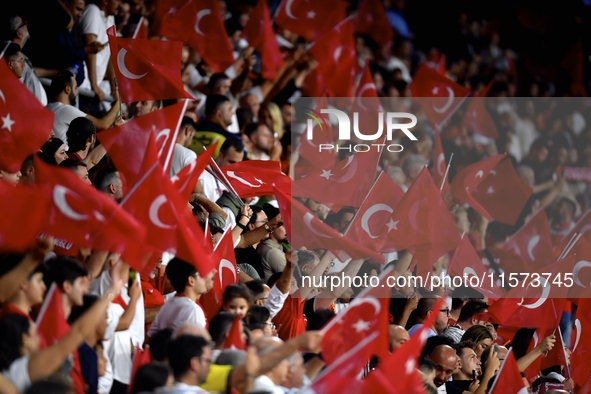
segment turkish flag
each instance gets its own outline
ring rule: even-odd
[[[568,298],[576,302],[576,298],[586,298],[588,290],[591,286],[591,259],[591,243],[581,237],[572,247],[568,254],[569,255],[575,255],[575,264],[573,268],[573,279],[574,283],[569,289]]]
[[[261,56],[261,76],[267,80],[274,80],[277,74],[277,71],[283,68],[284,64],[272,24],[270,14],[266,0],[258,0],[256,6],[252,11],[248,20],[242,32],[242,36]]]
[[[378,338],[371,344],[374,346],[365,348],[366,353],[359,356],[367,360],[374,355],[383,359],[388,354],[389,342],[388,336],[390,293],[387,281],[392,274],[393,268],[389,268],[380,275],[379,282],[376,287],[368,286],[357,296],[351,302],[348,308],[335,315],[321,330],[324,334],[321,344],[323,358],[328,366],[355,346],[360,340],[375,332],[379,333]]]
[[[319,110],[328,108],[327,95],[326,89],[316,104],[315,109],[309,108],[303,108],[306,110],[305,114],[309,116],[307,123],[308,130],[312,130],[312,138],[309,138],[308,133],[302,135],[300,141],[298,151],[301,160],[296,163],[295,170],[297,174],[299,170],[303,170],[305,176],[322,168],[335,166],[336,160],[335,149],[320,149],[320,145],[334,145],[334,140],[332,130],[329,122],[327,122],[328,114],[322,114]],[[309,168],[305,168],[308,164],[310,164]]]
[[[39,150],[47,140],[51,134],[53,126],[54,114],[42,105],[23,83],[17,78],[13,71],[8,68],[4,60],[0,64],[0,170],[10,173],[15,173],[19,171],[25,158],[34,152]]]
[[[49,200],[45,198],[39,198],[39,190],[34,187],[14,187],[13,185],[0,181],[0,215],[2,219],[0,222],[0,250],[4,252],[24,252],[34,245],[37,237],[39,233],[46,225],[49,208]]]
[[[153,32],[160,32],[160,26],[163,20],[173,15],[174,16],[179,9],[188,1],[186,0],[158,0],[155,4],[155,9],[153,14],[153,18],[151,26]]]
[[[511,349],[506,356],[497,374],[497,376],[489,393],[494,394],[507,394],[512,393],[519,394],[525,387],[517,362]]]
[[[333,97],[351,97],[353,92],[353,78],[358,73],[359,67],[355,47],[353,20],[349,17],[335,26],[309,47],[308,54],[318,62],[318,74],[322,77],[323,85],[327,89]],[[311,74],[307,78],[311,78]]]
[[[138,20],[137,26],[132,38],[135,39],[148,39],[148,29],[145,22],[145,18],[142,16],[139,21]]]
[[[181,75],[181,68],[182,42],[158,40],[117,38],[114,25],[108,31],[109,43],[114,69],[120,88],[121,102],[126,103],[138,101],[176,99],[181,98],[194,98],[184,90]]]
[[[206,150],[200,154],[198,158],[192,162],[171,178],[171,181],[184,199],[188,200],[191,195],[192,194],[199,177],[204,170],[208,165],[213,154],[216,150],[219,140],[215,140],[217,141],[212,145],[211,149]]]
[[[558,257],[566,247],[576,233],[577,236],[580,235],[582,236],[578,239],[583,238],[591,243],[591,209],[589,209],[580,217],[575,226],[572,230],[559,241],[555,248],[554,252],[554,256]]]
[[[360,34],[365,34],[372,38],[381,47],[383,47],[392,41],[394,37],[394,32],[388,21],[383,3],[378,0],[361,0],[359,5],[355,27],[355,33]]]
[[[382,171],[376,181],[362,205],[352,221],[346,236],[362,244],[367,245],[382,253],[387,252],[395,251],[394,246],[388,234],[393,228],[393,222],[391,215],[396,207],[404,196],[404,192]]]
[[[516,172],[510,159],[506,158],[499,163],[478,185],[472,192],[472,197],[484,211],[480,212],[476,207],[473,208],[486,217],[485,212],[489,214],[494,219],[505,224],[514,225],[519,217],[526,203],[534,191],[524,183]]]
[[[120,204],[147,228],[146,244],[161,251],[167,251],[173,254],[194,266],[202,277],[207,276],[215,267],[213,250],[209,244],[204,241],[204,233],[188,210],[186,200],[183,199],[163,172],[159,162],[155,162],[141,178]],[[144,267],[142,274],[146,273],[150,267]]]
[[[249,160],[225,166],[220,168],[226,179],[220,179],[224,182],[227,179],[232,187],[237,193],[242,198],[270,195],[274,194],[273,183],[276,187],[289,192],[291,183],[291,179],[281,172],[281,166],[279,161],[272,161]]]
[[[223,72],[234,63],[232,47],[226,32],[224,24],[217,0],[190,0],[181,5],[173,1],[169,10],[162,18],[159,24],[159,34],[171,40],[181,41],[190,46],[217,73]]]
[[[131,119],[124,124],[101,132],[98,137],[112,159],[120,173],[124,175],[126,187],[131,188],[137,181],[143,166],[148,169],[153,163],[153,156],[146,152],[152,133],[155,137],[158,157],[167,175],[185,107],[185,103],[178,103],[159,110],[151,112],[145,115]]]
[[[495,82],[493,78],[485,88],[471,98],[466,111],[462,120],[462,126],[466,128],[474,133],[482,135],[486,137],[497,139],[499,137],[496,125],[486,107],[486,98],[490,89]]]
[[[452,277],[461,277],[466,278],[465,284],[479,291],[489,298],[497,299],[503,296],[504,290],[499,289],[495,281],[491,281],[488,271],[475,251],[470,241],[468,236],[464,235],[452,258],[448,268],[448,274]],[[471,278],[476,277],[475,280]]]
[[[505,242],[503,249],[513,252],[519,256],[527,263],[530,268],[530,272],[537,271],[554,262],[552,251],[552,245],[546,213],[544,209],[540,209],[537,213]]]
[[[444,254],[457,247],[460,242],[460,237],[451,214],[442,199],[440,191],[434,184],[428,171],[425,167],[413,182],[392,214],[392,230],[388,235],[399,249],[410,248],[414,250],[417,257],[419,272],[421,276],[427,272],[431,272],[433,263]]]
[[[424,64],[418,68],[412,82],[409,87],[413,97],[413,101],[417,102],[422,108],[425,114],[433,126],[439,131],[442,124],[446,122],[460,106],[464,101],[466,97],[470,94],[470,90],[458,84]]]
[[[62,301],[62,294],[55,282],[52,283],[50,288],[46,295],[35,324],[39,334],[43,339],[41,342],[45,348],[52,345],[63,337],[69,332],[70,328],[65,318]]]
[[[486,320],[509,326],[545,328],[555,328],[559,324],[569,287],[564,284],[565,273],[572,273],[574,262],[574,256],[569,256],[529,276],[526,280],[522,282],[523,276],[514,276],[518,281],[511,280],[512,275],[505,275],[505,282],[510,284],[511,288],[504,296],[488,308],[487,312],[480,314]],[[558,274],[561,281],[560,285],[555,281]],[[548,277],[547,273],[552,274]]]
[[[350,393],[363,392],[362,388],[364,383],[358,376],[368,362],[368,349],[374,349],[380,337],[380,332],[374,331],[359,341],[353,343],[353,347],[343,354],[336,360],[327,367],[322,370],[312,382],[308,388],[311,392],[319,394],[332,394],[350,392]]]
[[[152,358],[149,349],[142,350],[139,345],[137,345],[135,351],[132,367],[131,379],[131,383],[129,386],[128,392],[130,392],[132,388],[135,383],[135,377],[137,372],[139,368],[152,362]]]
[[[240,327],[241,329],[241,319],[239,315],[235,315],[234,320],[231,327],[229,332],[225,339],[223,346],[223,349],[227,349],[246,350],[246,345],[242,338],[241,332]]]
[[[359,391],[368,393],[383,394],[403,393],[407,394],[425,394],[424,386],[420,377],[417,371],[418,359],[421,352],[424,347],[428,337],[428,330],[435,320],[436,314],[430,314],[429,320],[424,323],[423,327],[416,332],[408,341],[379,363],[378,368],[370,372],[368,376],[365,380],[365,390]],[[433,310],[440,310],[445,300],[441,297],[437,302]]]
[[[332,167],[322,169],[292,183],[292,192],[296,197],[311,198],[322,203],[336,212],[345,206],[360,207],[372,186],[380,154],[374,146],[369,152],[358,152],[339,162]]]
[[[589,378],[591,367],[591,335],[588,334],[591,332],[591,303],[589,298],[582,298],[577,310],[575,323],[573,328],[574,334],[574,341],[571,359],[570,371],[572,379],[580,386],[583,386]]]
[[[202,295],[200,299],[201,304],[207,316],[215,316],[219,311],[221,307],[223,294],[225,289],[229,285],[238,283],[238,279],[237,268],[234,249],[233,239],[231,231],[225,231],[215,248],[216,256],[218,262],[217,269],[218,273],[213,277],[213,288],[208,292]],[[212,243],[207,240],[206,242]]]
[[[433,179],[436,186],[440,188],[445,176],[446,170],[446,161],[444,151],[442,146],[440,133],[436,129],[435,134],[434,160]],[[449,179],[447,176],[445,179],[445,183],[443,187],[443,191],[450,193],[450,188]]]
[[[291,198],[287,193],[280,189],[275,189],[275,193],[284,224],[289,236],[290,242],[293,248],[298,249],[304,246],[309,250],[318,249],[328,249],[338,256],[342,250],[352,258],[370,258],[377,263],[384,264],[384,257],[372,250],[350,239],[344,237],[341,233],[322,222],[300,202]]]
[[[277,11],[274,21],[278,26],[302,37],[308,42],[316,41],[323,35],[340,22],[347,18],[346,11],[350,4],[345,1],[339,0],[312,1],[302,0],[290,0],[282,2]]]
[[[436,70],[440,75],[445,76],[447,75],[446,64],[446,56],[445,54],[441,54],[437,65]]]
[[[386,129],[384,118],[381,122],[378,113],[385,112],[382,107],[369,65],[369,58],[366,61],[358,88],[356,92],[351,111],[353,115],[353,124],[354,128],[359,130],[361,134],[368,136],[375,135],[377,131]]]

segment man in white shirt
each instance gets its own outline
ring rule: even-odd
[[[287,359],[283,359],[272,369],[264,374],[257,377],[254,382],[254,391],[265,391],[274,394],[283,394],[285,393],[280,387],[286,379],[289,371],[289,363]],[[281,340],[275,337],[265,337],[256,342],[255,345],[257,348],[259,357],[265,357],[263,356],[284,343]]]
[[[201,336],[187,335],[181,335],[172,341],[168,346],[168,354],[169,364],[173,372],[176,381],[175,388],[172,392],[187,393],[187,392],[198,393],[208,393],[198,386],[206,382],[212,360],[212,350],[210,346],[210,342]]]
[[[189,165],[198,158],[197,157],[196,153],[188,148],[191,144],[196,128],[195,122],[189,116],[184,116],[182,120],[174,149],[169,171],[169,177],[173,177],[181,171],[185,167]]]
[[[96,41],[103,44],[108,42],[107,29],[116,24],[113,16],[117,15],[120,5],[120,0],[102,0],[97,4],[87,4],[80,19],[76,23],[77,27],[76,32],[81,45],[86,46],[91,44]],[[88,54],[85,64],[85,73],[86,77],[81,87],[94,90],[101,102],[105,95],[103,89],[108,88],[109,84],[98,87],[105,77],[108,68],[113,66],[110,63],[110,51],[108,45],[96,54]]]
[[[177,294],[163,305],[158,313],[147,334],[150,337],[160,330],[167,328],[175,329],[180,326],[187,323],[193,324],[205,328],[206,326],[206,319],[202,308],[196,303],[200,296],[213,288],[213,278],[217,271],[214,268],[207,276],[203,277],[197,272],[194,266],[176,257],[168,263],[166,270],[166,274]]]
[[[120,105],[118,93],[115,93],[116,101],[108,112],[101,118],[96,118],[83,112],[74,106],[78,94],[77,87],[77,83],[73,75],[69,71],[65,71],[52,78],[50,90],[51,101],[46,107],[55,114],[53,128],[56,137],[62,140],[68,149],[67,137],[66,133],[72,120],[79,117],[86,117],[92,121],[97,131],[100,131],[109,128],[116,121]]]
[[[215,159],[216,163],[220,168],[234,163],[242,162],[244,155],[244,147],[239,139],[228,138],[221,146],[218,157]],[[221,197],[224,190],[226,190],[225,186],[212,175],[209,172],[205,171],[200,176],[199,181],[203,190],[202,193],[210,200],[215,202]]]

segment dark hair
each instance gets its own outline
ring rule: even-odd
[[[183,374],[190,368],[191,359],[201,357],[203,353],[203,349],[209,345],[208,341],[203,337],[191,335],[182,335],[168,343],[167,351],[169,363],[176,379]]]
[[[450,337],[442,335],[437,335],[428,338],[421,354],[422,357],[429,356],[437,346],[445,345],[449,346],[453,348],[455,345],[455,341]]]
[[[67,281],[71,284],[73,284],[77,278],[87,276],[88,272],[86,267],[75,259],[71,257],[58,256],[50,259],[46,262],[47,270],[44,275],[44,281],[48,288],[50,287],[51,283],[55,282],[62,291],[63,289],[63,283]]]
[[[467,348],[472,349],[474,348],[474,342],[470,341],[462,341],[455,345],[456,354],[457,353],[461,358],[463,355],[463,349]]]
[[[462,308],[457,322],[465,322],[473,318],[477,314],[485,312],[488,306],[484,301],[478,300],[469,300]]]
[[[264,204],[262,208],[266,215],[269,221],[270,220],[274,218],[278,215],[280,214],[280,210],[268,202]]]
[[[248,225],[252,224],[254,226],[258,218],[258,213],[263,212],[263,210],[261,206],[255,205],[251,205],[252,213],[252,215],[248,222],[246,226],[246,229],[242,232],[244,233],[249,231]]]
[[[324,222],[328,225],[332,227],[332,225],[336,223],[339,224],[344,214],[348,213],[355,214],[355,210],[354,208],[349,206],[346,206],[342,208],[336,213],[332,213],[327,216]]]
[[[428,373],[436,370],[437,367],[435,363],[429,358],[425,357],[421,357],[419,360],[419,369],[424,373]]]
[[[270,318],[270,313],[269,309],[263,306],[257,305],[253,305],[250,309],[246,320],[248,324],[247,327],[252,330],[255,329],[263,329],[264,325]]]
[[[451,294],[452,302],[452,310],[456,310],[461,307],[462,303],[471,299],[482,299],[484,298],[483,294],[472,288],[468,286],[462,286],[456,287]]]
[[[527,352],[530,343],[532,339],[536,329],[530,328],[522,328],[517,331],[512,341],[512,345],[513,353],[516,359],[523,357]]]
[[[131,393],[152,392],[156,389],[165,386],[169,376],[172,372],[171,368],[167,365],[161,362],[152,362],[142,366],[137,371],[132,385]]]
[[[220,346],[224,343],[226,335],[230,330],[234,320],[235,316],[234,314],[222,311],[221,311],[213,317],[209,323],[208,331],[212,337],[212,339],[216,344],[216,346]]]
[[[73,89],[73,82],[72,78],[75,76],[69,71],[63,71],[58,74],[51,79],[51,83],[49,91],[51,98],[55,98],[68,86]]]
[[[257,131],[260,126],[269,127],[265,124],[260,122],[256,122],[258,123],[253,123],[247,124],[244,130],[244,134],[249,137],[253,134],[257,132]]]
[[[486,233],[498,241],[505,241],[509,233],[509,226],[497,221],[493,221],[488,224],[487,228]]]
[[[67,383],[63,380],[53,378],[49,379],[45,379],[37,381],[31,384],[28,388],[23,394],[73,394],[74,390],[71,385]]]
[[[85,167],[86,169],[87,165],[84,162],[76,160],[71,159],[67,159],[65,160],[59,164],[59,166],[71,169],[71,170],[76,171],[78,167]]]
[[[228,303],[235,298],[242,298],[246,300],[250,306],[253,304],[253,296],[248,288],[241,284],[232,284],[227,286],[223,294],[222,304],[224,305]]]
[[[205,115],[210,115],[212,114],[221,107],[224,103],[229,101],[229,100],[226,96],[222,95],[213,94],[208,96],[207,97],[205,107]]]
[[[301,250],[299,251],[298,252],[298,266],[301,267],[304,265],[312,265],[316,257],[320,258],[317,252],[310,250]]]
[[[210,233],[212,236],[220,233],[222,234],[224,233],[224,229],[218,226],[214,225],[210,223],[209,225],[209,229]]]
[[[238,121],[239,129],[242,130],[248,125],[252,123],[254,120],[254,115],[252,111],[250,109],[246,108],[239,108],[236,110],[236,114]]]
[[[197,126],[193,119],[187,116],[184,116],[182,119],[180,128],[181,130],[185,128],[186,126],[190,126],[195,130],[197,130]]]
[[[20,45],[19,45],[15,43],[10,43],[7,47],[4,52],[4,55],[6,63],[8,63],[11,57],[15,56],[17,53],[22,51]]]
[[[0,371],[2,371],[9,368],[13,361],[21,357],[21,347],[23,343],[23,334],[28,334],[31,323],[28,318],[17,314],[12,314],[0,320]]]
[[[57,165],[54,155],[62,145],[65,145],[61,139],[54,137],[53,139],[45,143],[41,148],[41,151],[39,156],[42,160],[48,164]]]
[[[83,296],[83,306],[76,306],[72,308],[70,315],[68,319],[68,324],[72,325],[76,320],[92,307],[92,305],[100,298],[96,295],[92,294],[87,294]]]
[[[106,193],[109,185],[114,183],[118,173],[117,169],[110,167],[105,167],[100,170],[96,175],[94,179],[94,186],[99,190]]]
[[[210,91],[214,89],[218,84],[219,82],[223,80],[230,79],[225,73],[214,73],[210,78],[208,83],[208,87]],[[209,95],[208,98],[209,100]]]
[[[267,285],[270,287],[272,287],[279,279],[282,274],[282,272],[277,272],[273,274],[272,274],[267,281]]]
[[[186,286],[187,281],[189,277],[194,277],[197,273],[197,272],[194,266],[180,259],[175,257],[168,264],[166,268],[166,275],[171,283],[174,289],[179,293],[183,292]]]
[[[227,138],[222,145],[219,153],[225,156],[228,152],[230,148],[234,148],[235,149],[237,153],[241,153],[244,151],[244,147],[241,140],[237,138]]]
[[[74,152],[80,151],[85,149],[87,140],[91,138],[94,135],[96,135],[96,128],[91,120],[85,117],[78,117],[71,121],[66,133],[67,139],[68,141],[69,151]]]
[[[427,317],[428,312],[432,310],[435,306],[436,302],[437,304],[438,299],[431,296],[425,296],[420,299],[417,308],[417,317],[423,320],[425,320]]]
[[[165,328],[155,333],[150,339],[150,343],[149,348],[152,359],[156,361],[165,362],[167,355],[167,348],[172,339],[173,329],[169,328]]]
[[[264,281],[260,279],[255,279],[257,280],[252,280],[245,283],[244,286],[245,286],[250,290],[253,295],[253,297],[255,300],[261,295],[264,293],[265,289],[264,287],[265,285]]]
[[[460,341],[466,341],[470,340],[476,345],[481,341],[487,339],[494,341],[492,335],[488,329],[484,326],[480,325],[475,325],[466,330]]]

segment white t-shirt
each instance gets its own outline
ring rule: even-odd
[[[163,305],[157,315],[148,332],[148,336],[150,337],[160,330],[167,328],[172,328],[173,330],[187,323],[196,325],[203,328],[206,328],[206,322],[205,315],[201,307],[195,302],[184,296],[175,296]]]
[[[97,36],[96,40],[103,44],[108,42],[107,29],[115,24],[114,16],[105,17],[104,12],[99,9],[97,5],[93,4],[88,4],[85,8],[81,18],[77,21],[78,27],[77,32],[80,38],[82,44],[84,44],[84,34],[93,34]],[[96,70],[97,84],[103,80],[106,72],[110,57],[110,50],[108,44],[103,50],[96,54]],[[90,89],[91,86],[86,62],[84,67],[86,77],[81,86],[81,87]]]
[[[45,107],[55,114],[54,119],[53,129],[55,136],[64,142],[67,150],[68,148],[66,133],[70,124],[75,118],[88,116],[87,114],[72,105],[68,105],[58,102],[52,102]]]
[[[269,377],[265,375],[261,375],[255,379],[253,387],[253,391],[264,391],[273,394],[285,394],[285,392],[274,383]]]
[[[203,171],[199,178],[199,182],[200,182],[203,188],[204,194],[210,201],[216,202],[222,195],[223,191],[227,190],[223,183],[219,181],[212,175],[208,171]]]
[[[290,292],[284,294],[279,290],[275,284],[270,290],[268,297],[263,306],[269,310],[270,314],[270,318],[273,319],[278,312],[282,309],[286,299]]]
[[[180,382],[176,382],[174,388],[175,389],[170,392],[177,393],[183,392],[191,393],[208,394],[209,392],[205,390],[198,386],[187,385],[187,384]]]
[[[109,394],[114,380],[113,369],[110,355],[115,342],[114,338],[121,313],[121,305],[110,303],[107,309],[107,315],[109,320],[109,324],[104,334],[103,343],[104,353],[107,359],[105,374],[104,376],[99,377],[98,384],[98,394]]]
[[[31,381],[29,376],[28,371],[29,356],[23,356],[13,361],[8,369],[1,372],[4,378],[5,378],[11,383],[15,386],[19,393],[23,393],[31,384]]]
[[[180,172],[183,168],[187,166],[193,161],[197,159],[196,153],[176,142],[174,149],[170,165],[169,172],[169,176],[171,178]]]

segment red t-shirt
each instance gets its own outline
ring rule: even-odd
[[[279,338],[286,341],[299,335],[306,331],[307,323],[307,319],[303,311],[304,311],[305,299],[299,298],[294,298],[290,295],[288,295],[283,307],[274,318],[273,321],[277,328]]]
[[[76,350],[72,353],[73,355],[73,366],[70,375],[71,380],[72,378],[73,387],[75,394],[85,394],[85,382],[82,374],[78,350]]]
[[[7,316],[17,314],[25,317],[32,321],[33,321],[28,313],[23,312],[22,310],[13,305],[9,303],[5,303],[0,309],[0,320]]]

